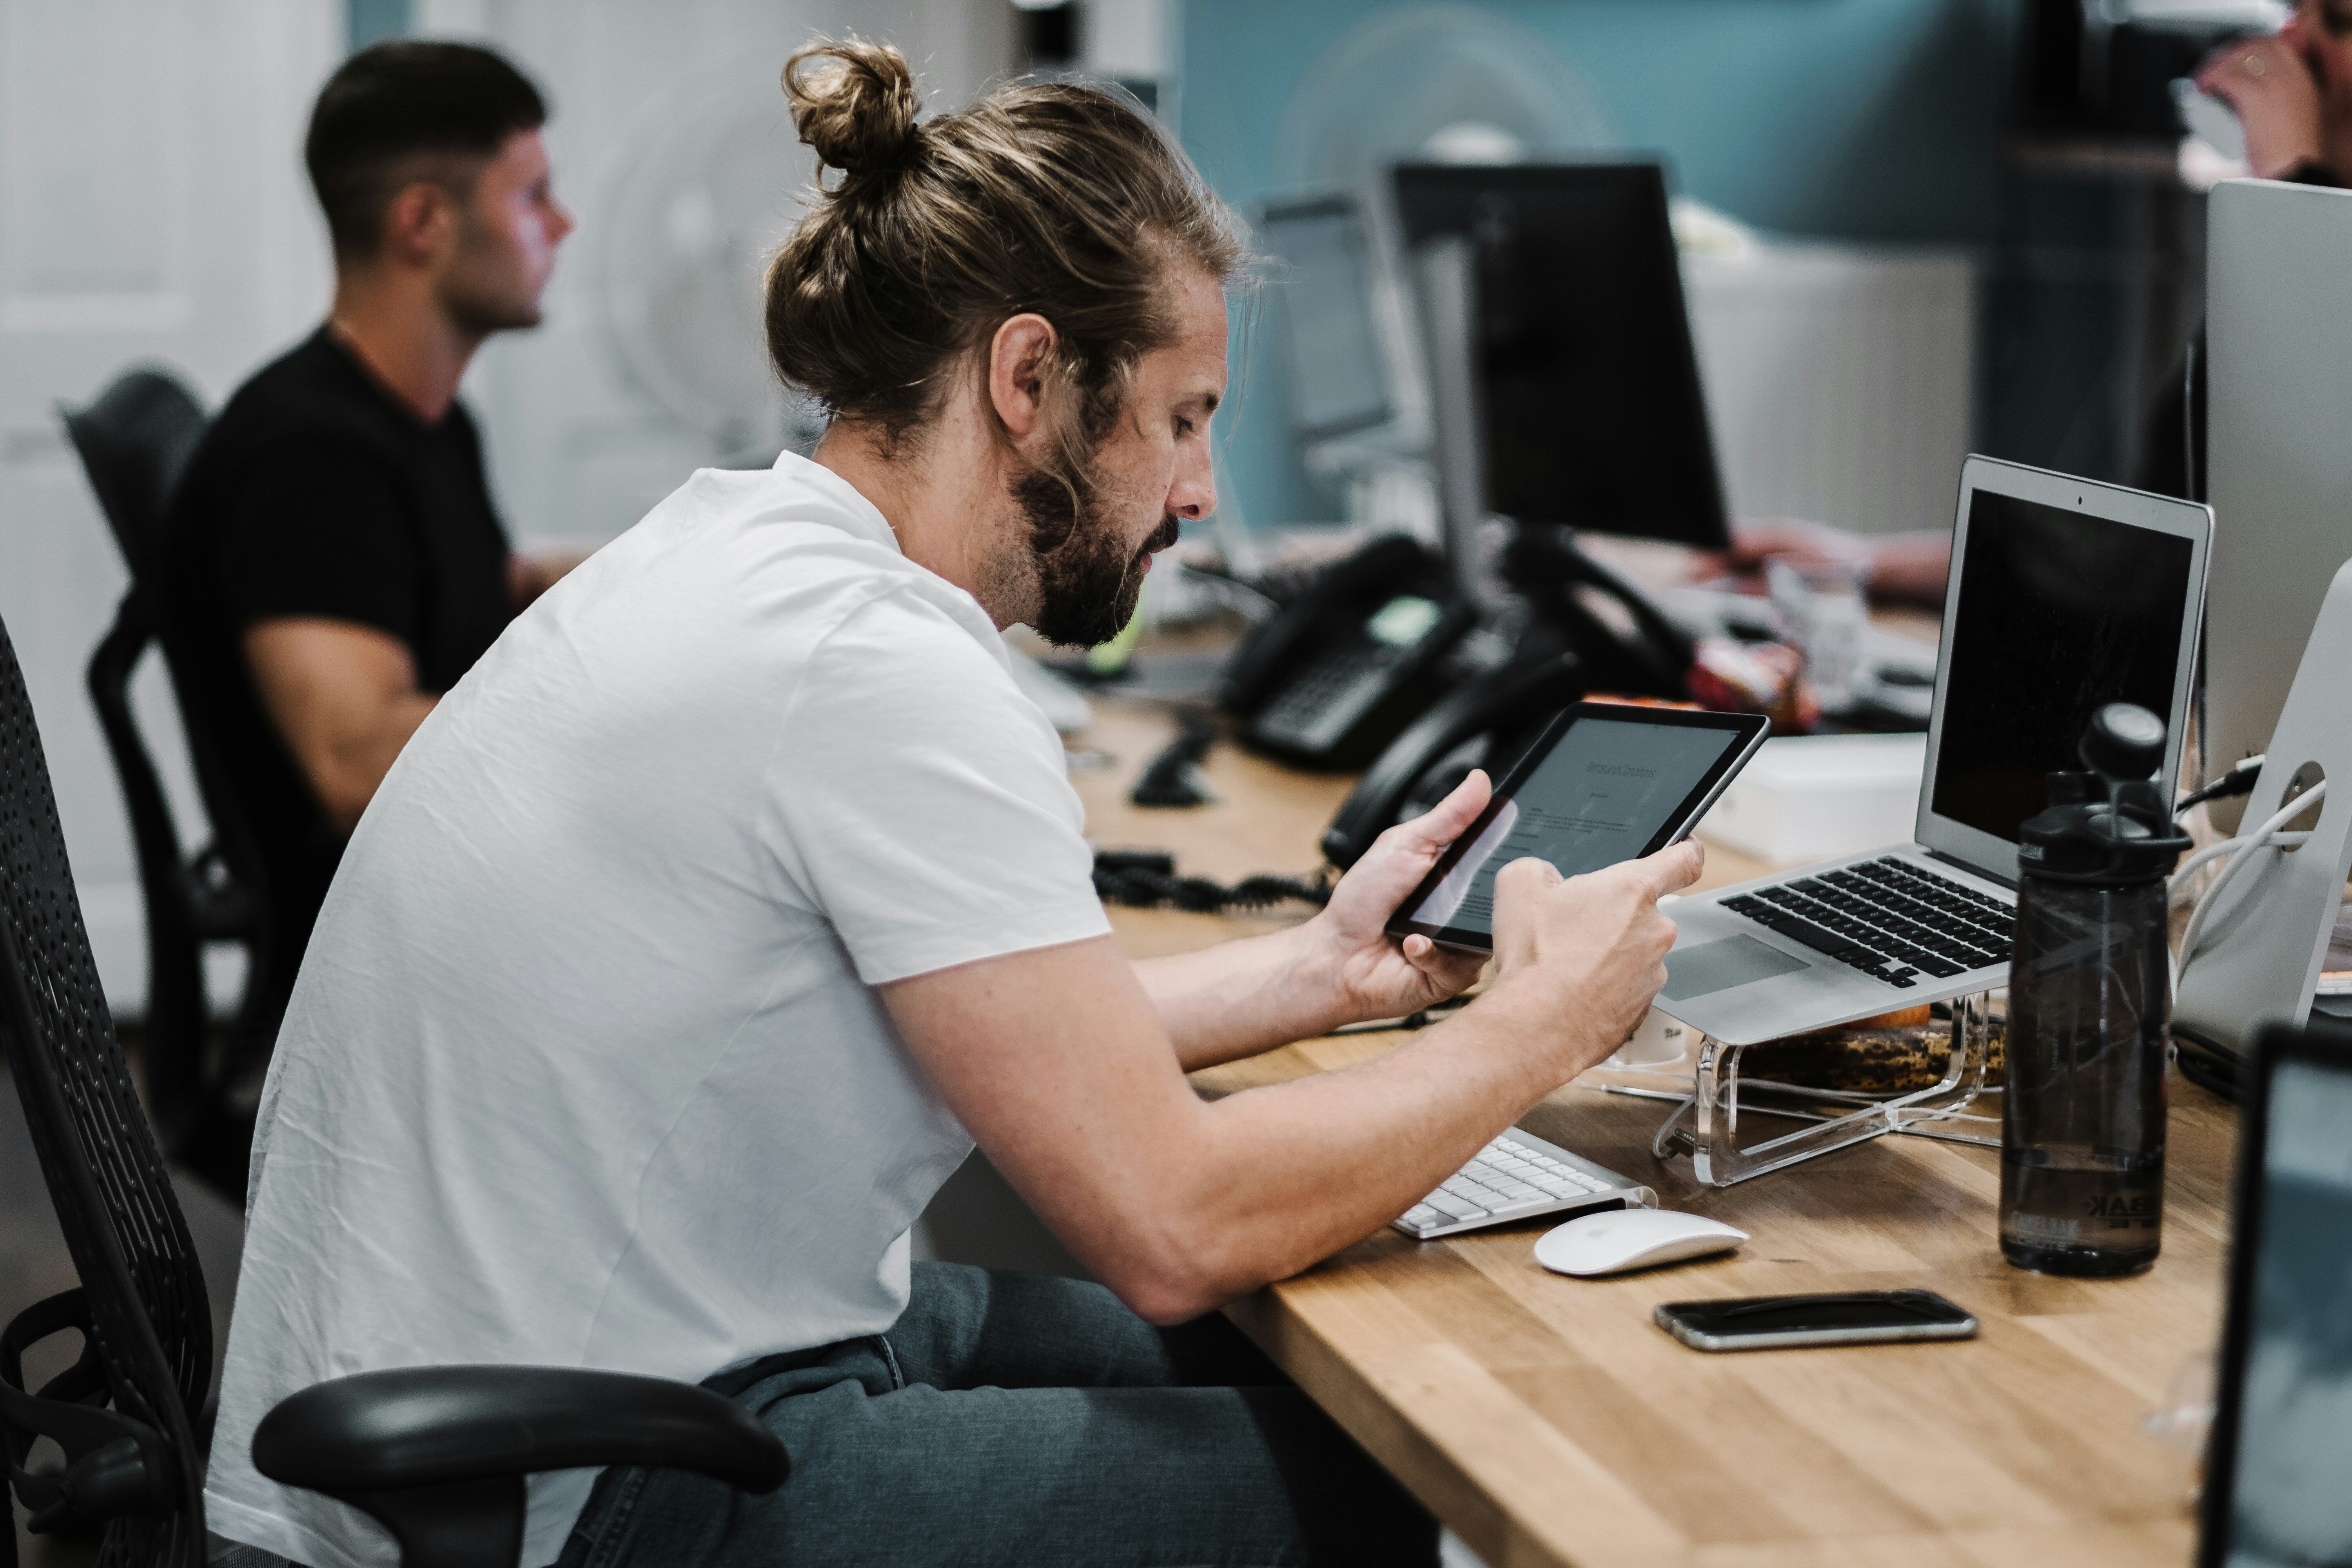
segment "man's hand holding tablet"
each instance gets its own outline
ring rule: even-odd
[[[1761,717],[1586,703],[1567,710],[1493,790],[1479,772],[1426,816],[1390,831],[1428,839],[1410,859],[1428,868],[1420,886],[1396,906],[1387,926],[1400,961],[1438,980],[1454,954],[1491,952],[1496,963],[1494,1004],[1557,1042],[1566,1055],[1547,1054],[1554,1084],[1587,1068],[1631,1035],[1665,980],[1664,961],[1677,932],[1657,902],[1697,880],[1705,858],[1689,831],[1757,749],[1769,727]]]
[[[1435,862],[1420,888],[1397,907],[1387,930],[1401,940],[1423,935],[1439,946],[1480,952],[1495,951],[1499,871],[1531,856],[1570,878],[1645,857],[1684,839],[1760,744],[1769,726],[1762,717],[1586,702],[1565,710],[1508,773],[1486,806]]]
[[[1493,878],[1496,980],[1487,995],[1556,1044],[1546,1055],[1552,1083],[1563,1082],[1608,1055],[1638,1026],[1665,978],[1664,958],[1675,941],[1675,927],[1657,908],[1660,898],[1693,884],[1704,868],[1704,853],[1696,840],[1685,839],[1652,854],[1569,878],[1540,857],[1528,856],[1501,867]],[[1385,911],[1413,908],[1451,848],[1487,818],[1495,794],[1484,771],[1475,771],[1428,814],[1387,829],[1379,846],[1341,880],[1324,916],[1339,950],[1349,955],[1342,969],[1349,993],[1364,996],[1363,1016],[1391,1015],[1454,994],[1475,980],[1488,955],[1439,945],[1425,934],[1412,931],[1374,958],[1361,933],[1378,928]]]

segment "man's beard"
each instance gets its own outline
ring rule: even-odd
[[[1139,602],[1148,554],[1177,542],[1180,521],[1171,513],[1139,549],[1129,552],[1083,479],[1066,486],[1058,478],[1023,465],[1007,487],[1030,531],[1028,545],[1035,569],[1039,605],[1031,618],[1032,628],[1053,646],[1084,649],[1109,641],[1132,619]]]

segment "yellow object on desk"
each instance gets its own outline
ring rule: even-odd
[[[2097,1282],[2024,1274],[2001,1261],[1995,1235],[1999,1158],[1992,1150],[1907,1139],[1882,1140],[1725,1191],[1698,1188],[1686,1163],[1651,1156],[1660,1106],[1570,1086],[1522,1119],[1530,1131],[1655,1188],[1664,1205],[1727,1221],[1755,1237],[1737,1254],[1656,1273],[1585,1280],[1547,1274],[1532,1255],[1543,1221],[1418,1244],[1385,1229],[1305,1274],[1255,1293],[1226,1310],[1332,1416],[1495,1568],[1688,1564],[1717,1568],[2186,1563],[2193,1549],[2189,1460],[2139,1430],[2180,1362],[2218,1337],[2235,1117],[2204,1091],[2175,1085],[2163,1258],[2145,1276]],[[1084,742],[1117,755],[1118,766],[1075,779],[1098,844],[1172,849],[1181,871],[1231,880],[1255,871],[1303,872],[1348,781],[1299,775],[1224,746],[1206,762],[1218,803],[1181,813],[1130,807],[1125,791],[1171,728],[1153,711],[1106,702]],[[1976,1341],[1702,1356],[1677,1344],[1649,1320],[1659,1300],[1906,1287],[1937,1289],[1983,1321]],[[1193,1076],[1202,1093],[1221,1094],[1364,1061],[1406,1037],[1376,1034],[1309,1041]],[[1186,951],[1276,922],[1120,909],[1111,915],[1121,945],[1135,957]],[[1714,850],[1704,886],[1746,879],[1761,868]]]

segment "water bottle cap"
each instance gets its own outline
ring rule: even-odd
[[[2163,763],[2167,732],[2164,721],[2147,709],[2132,703],[2117,702],[2104,705],[2094,713],[2079,742],[2078,751],[2083,761],[2093,772],[2112,782],[2129,782],[2147,779]]]
[[[2121,809],[2121,832],[2106,801],[2054,805],[2027,821],[2021,828],[2019,856],[2021,875],[2119,887],[2159,879],[2168,874],[2191,842],[2161,811],[2129,803]]]
[[[2095,712],[2081,739],[2078,752],[2095,773],[2056,772],[2048,775],[2048,808],[2021,826],[2019,857],[2022,875],[2105,885],[2137,884],[2167,876],[2191,841],[2176,825],[2161,788],[2148,776],[2161,765],[2167,739],[2164,722],[2147,709],[2126,703],[2110,703]]]

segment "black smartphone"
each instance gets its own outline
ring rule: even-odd
[[[1586,701],[1563,710],[1496,786],[1487,807],[1439,859],[1421,887],[1402,902],[1386,928],[1391,937],[1423,934],[1441,945],[1481,953],[1493,951],[1493,883],[1501,867],[1523,857],[1541,857],[1569,878],[1654,853],[1686,836],[1760,746],[1770,726],[1759,716]]]
[[[1921,1289],[1670,1302],[1658,1304],[1653,1315],[1658,1324],[1685,1344],[1701,1351],[1717,1352],[1903,1341],[1974,1338],[1980,1325],[1974,1316],[1939,1294]]]

